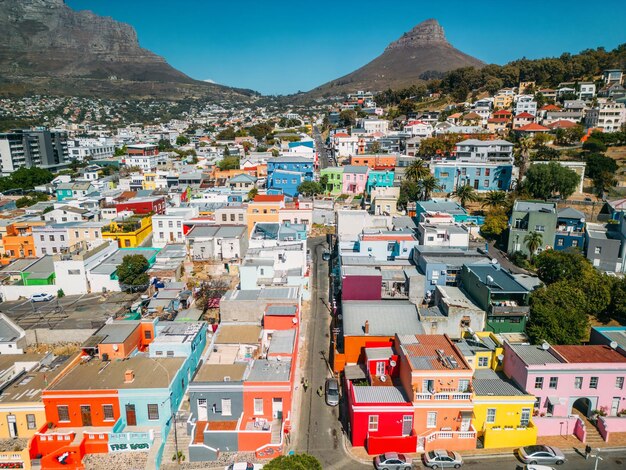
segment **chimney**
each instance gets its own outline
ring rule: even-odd
[[[125,370],[124,383],[131,383],[134,381],[135,377],[134,371],[130,369]]]
[[[369,333],[369,322],[370,321],[366,320],[364,326],[364,332],[367,336]]]

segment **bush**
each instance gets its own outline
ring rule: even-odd
[[[65,295],[64,291],[62,290],[64,289],[58,289],[57,293],[57,297],[59,298],[63,298]]]

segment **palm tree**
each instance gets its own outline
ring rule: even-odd
[[[529,251],[530,256],[534,255],[543,242],[542,234],[534,231],[530,231],[524,238],[524,242]]]
[[[422,196],[422,200],[426,200],[430,199],[431,193],[437,191],[441,189],[438,179],[432,175],[429,175],[423,178],[418,182]]]
[[[459,200],[462,207],[465,208],[468,202],[476,202],[480,200],[480,197],[472,186],[468,184],[462,186],[458,186],[456,190],[450,194],[455,197]]]
[[[519,177],[518,181],[521,182],[525,173],[528,163],[530,150],[533,145],[533,140],[529,137],[523,137],[519,139],[518,143],[519,159],[518,163],[519,169]]]
[[[417,182],[426,178],[430,175],[430,170],[425,165],[423,159],[416,159],[406,168],[405,173],[405,178],[413,182]]]
[[[507,195],[504,191],[496,190],[491,190],[484,196],[482,206],[483,208],[487,207],[493,209],[506,206]]]

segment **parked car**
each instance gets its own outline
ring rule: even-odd
[[[330,406],[337,406],[339,402],[339,387],[337,379],[330,378],[326,380],[325,387],[325,391],[326,403]]]
[[[412,468],[412,460],[410,457],[400,453],[390,452],[377,456],[374,460],[374,465],[377,470],[408,470]]]
[[[324,261],[329,261],[331,257],[331,256],[330,252],[326,251],[324,251],[322,255],[323,262]]]
[[[543,465],[534,464],[524,465],[524,470],[555,470],[554,467]]]
[[[542,445],[533,445],[519,448],[517,452],[518,456],[523,463],[530,464],[552,464],[561,465],[566,461],[565,457],[561,450],[555,447]]]
[[[265,466],[262,464],[257,464],[250,462],[235,462],[226,467],[225,466],[225,470],[261,470]]]
[[[423,453],[423,462],[425,466],[433,469],[456,468],[460,468],[463,464],[462,457],[457,452],[442,450],[434,450]]]
[[[37,293],[39,294],[34,294],[30,296],[30,301],[33,302],[42,302],[49,301],[54,299],[54,295],[50,294],[42,293]]]

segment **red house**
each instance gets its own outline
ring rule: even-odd
[[[381,300],[382,296],[382,275],[381,271],[371,267],[355,266],[343,266],[341,282],[342,288],[342,300]]]
[[[115,206],[117,213],[125,211],[130,211],[137,215],[144,215],[152,213],[155,214],[164,214],[166,206],[165,198],[160,196],[154,196],[150,197],[136,197],[123,201],[117,202]]]

